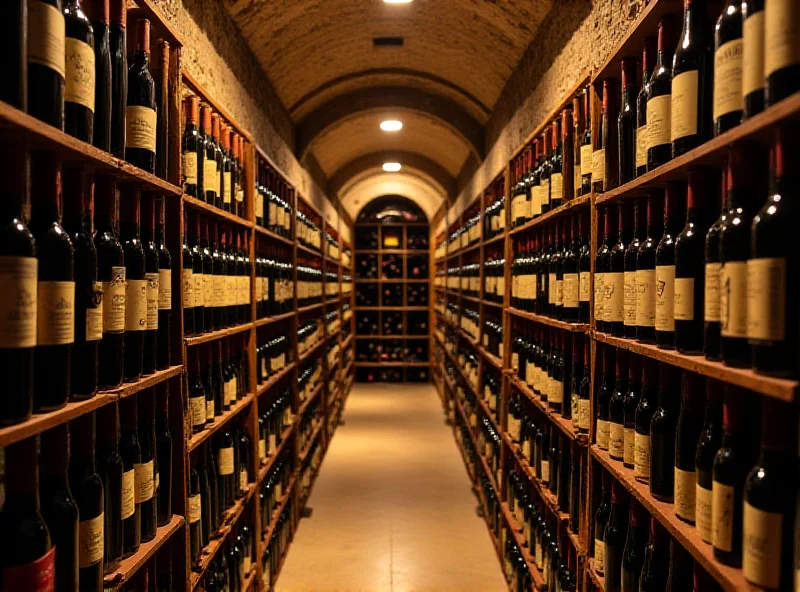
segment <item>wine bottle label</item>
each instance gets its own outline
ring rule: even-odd
[[[606,322],[620,322],[624,321],[624,275],[622,272],[604,273],[604,299],[603,310]]]
[[[550,181],[550,194],[551,200],[562,199],[564,198],[563,173],[552,173]]]
[[[800,39],[797,34],[796,25],[800,17],[800,7],[795,0],[769,0],[765,5],[765,55],[764,60],[765,74],[769,76],[786,67],[800,63]]]
[[[194,289],[193,270],[189,268],[183,268],[182,272],[183,282],[183,307],[185,308],[194,309]]]
[[[204,186],[205,191],[211,191],[216,193],[219,187],[215,185],[217,176],[216,160],[206,157],[203,162]]]
[[[132,516],[135,510],[135,492],[136,488],[135,479],[135,469],[132,469],[123,473],[121,496],[121,518],[124,520]]]
[[[674,320],[689,321],[694,320],[694,288],[695,282],[694,278],[676,278],[674,281]]]
[[[547,279],[548,285],[550,289],[548,291],[548,304],[554,304],[555,302],[556,291],[555,289],[556,277],[556,273],[554,272],[548,274]]]
[[[260,461],[264,461],[267,457],[267,447],[266,449],[267,444],[264,439],[259,439],[258,444],[258,453]]]
[[[198,156],[196,151],[191,150],[183,153],[182,156],[182,171],[184,179],[184,183],[188,185],[196,185],[198,181],[198,172],[197,168],[198,162]]]
[[[275,454],[277,450],[277,439],[275,434],[270,434],[268,438],[269,448],[269,455],[271,456]]]
[[[550,178],[542,178],[540,185],[540,201],[542,205],[548,205],[550,202],[550,193],[551,189],[550,184]]]
[[[743,86],[743,40],[739,38],[725,43],[715,50],[714,77],[713,116],[714,120],[725,114],[742,110],[744,105],[742,90]]]
[[[672,104],[671,95],[667,94],[651,98],[647,103],[648,149],[671,143],[671,114]]]
[[[604,182],[605,178],[605,149],[594,150],[592,154],[592,183]]]
[[[245,576],[249,575],[250,572],[252,568],[252,560],[250,556],[248,555],[243,558],[243,569]]]
[[[603,450],[608,450],[609,444],[609,439],[610,433],[609,422],[605,420],[598,419],[596,425],[596,437],[597,445]]]
[[[590,426],[590,400],[582,398],[579,401],[579,422],[578,420],[579,429],[584,430],[588,430]]]
[[[214,307],[221,307],[225,306],[225,284],[226,280],[225,276],[217,275],[212,275],[213,279],[212,283],[213,287],[213,293],[212,302]]]
[[[747,263],[743,261],[726,262],[722,267],[720,298],[720,309],[722,326],[721,332],[724,337],[746,338],[748,326],[747,314],[748,310],[747,296],[748,292],[747,279]]]
[[[594,278],[594,307],[595,319],[605,320],[603,307],[604,303],[604,274],[596,272]]]
[[[225,289],[225,298],[226,306],[231,306],[235,305],[235,276],[226,276]]]
[[[552,389],[548,398],[548,401],[552,404],[563,404],[563,398],[564,386],[563,382],[557,380],[553,380]]]
[[[698,70],[693,70],[676,75],[672,81],[672,88],[670,132],[670,140],[674,141],[681,138],[697,134],[698,86]],[[648,104],[648,122],[649,120],[649,102]]]
[[[623,279],[624,288],[623,291],[623,318],[625,326],[636,326],[636,298],[637,294],[636,281],[636,276],[635,272],[624,272]]]
[[[221,163],[215,161],[216,167],[215,169],[214,186],[218,195],[224,199],[224,189],[222,185],[223,173],[221,169]]]
[[[156,153],[156,135],[157,117],[155,109],[142,106],[128,105],[126,109],[126,149],[134,148],[143,149],[153,153]]]
[[[27,37],[28,63],[44,66],[55,71],[64,79],[66,67],[65,46],[65,18],[59,9],[52,5],[38,0],[28,0],[28,28]]]
[[[146,290],[147,305],[147,330],[158,330],[159,288],[159,273],[146,273],[147,291]]]
[[[505,278],[506,277],[502,276],[497,277],[496,291],[496,295],[502,297],[505,295]]]
[[[74,342],[75,290],[75,281],[39,281],[38,285],[37,306],[37,345],[59,345],[70,344]]]
[[[234,471],[234,454],[233,447],[227,447],[218,449],[218,457],[217,461],[218,469],[218,474],[221,476],[233,475]]]
[[[728,552],[733,551],[735,503],[735,491],[734,487],[726,485],[714,480],[712,484],[712,545],[717,549]]]
[[[96,564],[102,560],[104,555],[104,513],[101,512],[97,517],[79,522],[79,566],[81,569],[90,567]]]
[[[647,166],[647,153],[648,143],[647,126],[643,125],[637,128],[636,133],[636,145],[635,166],[638,168]]]
[[[747,337],[752,340],[778,342],[784,340],[786,323],[787,265],[785,258],[755,258],[747,260]]]
[[[676,515],[681,518],[691,523],[695,522],[695,511],[696,475],[695,471],[684,471],[676,466],[674,470],[674,502]]]
[[[529,219],[535,216],[541,215],[542,211],[542,202],[543,200],[541,186],[532,188],[536,191],[531,193],[531,200],[523,200],[521,207],[522,213],[527,219]]]
[[[232,198],[231,175],[230,171],[223,171],[222,175],[223,197],[223,202],[226,204],[232,204]]]
[[[190,397],[190,402],[191,422],[192,426],[201,426],[205,424],[207,418],[206,399],[202,396]]]
[[[594,566],[596,571],[600,574],[604,574],[604,541],[601,539],[595,537],[594,542]]]
[[[101,282],[94,282],[92,287],[91,302],[85,309],[86,316],[85,319],[85,334],[87,342],[102,340],[103,328],[103,290]]]
[[[497,218],[498,230],[503,230],[505,229],[506,221],[506,212],[505,208],[504,208],[499,211]]]
[[[249,483],[248,482],[248,473],[246,469],[240,471],[239,478],[239,489],[242,491],[247,491]]]
[[[637,299],[636,310],[636,325],[646,327],[655,327],[656,289],[656,271],[653,269],[636,270]]]
[[[579,302],[589,302],[591,293],[591,279],[590,272],[586,271],[581,271],[579,274]]]
[[[541,481],[546,484],[550,482],[550,464],[548,460],[541,460]]]
[[[267,217],[268,225],[271,227],[278,225],[278,211],[277,204],[271,200],[267,202],[267,210],[268,214]],[[281,214],[284,212],[281,208]]]
[[[158,307],[159,310],[171,310],[171,269],[159,269],[159,278]]]
[[[263,218],[263,195],[259,192],[255,192],[255,214],[257,218]]]
[[[624,442],[623,461],[625,465],[631,466],[635,465],[635,428],[624,428],[624,432],[623,436]]]
[[[753,92],[764,89],[764,24],[764,9],[757,12],[749,14],[743,24],[743,55],[742,60],[743,76],[742,92],[746,96]]]
[[[103,333],[119,333],[123,332],[125,328],[126,300],[126,268],[121,266],[111,268],[111,280],[102,282],[102,286],[104,295],[103,318]]]
[[[720,287],[722,268],[721,263],[706,263],[705,268],[704,309],[704,320],[708,322],[721,322],[721,302]]]
[[[126,302],[125,331],[144,331],[147,327],[147,280],[134,280],[128,279],[126,282]]]
[[[55,581],[55,558],[56,548],[54,544],[48,552],[35,561],[23,565],[5,566],[2,570],[3,586],[4,590],[34,592],[54,592],[56,588]],[[38,2],[29,2],[29,5],[42,3]]]
[[[33,257],[0,256],[0,312],[0,349],[18,349],[35,347],[37,340],[37,282],[38,260]]]
[[[778,590],[780,586],[782,547],[783,518],[781,513],[764,511],[753,506],[745,500],[743,516],[743,572],[746,579],[750,582],[764,588]]]
[[[94,49],[84,42],[68,36],[65,40],[65,83],[64,100],[68,102],[79,104],[94,112],[95,108],[95,56]]]
[[[641,434],[636,431],[634,441],[634,477],[640,481],[649,482],[650,468],[650,438],[649,434]]]
[[[624,434],[624,426],[620,423],[610,422],[609,445],[609,455],[616,460],[622,460],[624,457],[624,445],[625,441]]]
[[[712,509],[713,501],[712,490],[706,489],[696,482],[695,491],[695,523],[696,529],[700,537],[707,543],[711,543],[713,538],[712,531]]]
[[[207,399],[205,403],[205,413],[206,421],[213,421],[215,416],[215,404],[213,399]]]
[[[200,493],[194,495],[190,495],[187,500],[188,518],[190,524],[194,524],[200,521],[202,514],[202,498]]]
[[[193,275],[193,284],[194,307],[205,307],[205,283],[204,274],[195,272]]]
[[[674,299],[675,265],[669,265],[667,266],[656,266],[656,273],[655,324],[656,330],[669,332],[674,331]]]
[[[135,485],[134,495],[135,497],[135,503],[138,504],[148,501],[153,498],[154,486],[154,462],[151,460],[145,463],[134,463]]]
[[[562,287],[562,298],[564,308],[578,308],[579,304],[579,276],[576,272],[571,274],[564,274],[564,277]]]
[[[591,176],[593,171],[593,149],[591,144],[581,145],[580,152],[580,157],[581,161],[580,166],[581,176]]]

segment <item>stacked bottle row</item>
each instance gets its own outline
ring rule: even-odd
[[[115,179],[98,175],[96,179],[80,168],[62,167],[52,155],[37,154],[30,160],[23,149],[7,152],[6,171],[12,187],[6,228],[7,244],[4,287],[8,295],[0,306],[3,319],[9,319],[2,329],[3,350],[0,358],[6,382],[0,413],[0,424],[12,424],[27,420],[31,413],[54,411],[71,401],[89,399],[101,388],[113,387],[170,366],[171,282],[171,258],[165,245],[163,200],[149,195],[141,197],[137,186],[123,185],[117,206]],[[32,206],[29,232],[21,213],[28,171]],[[121,213],[121,223],[117,223],[116,212]]]
[[[293,396],[291,378],[286,377],[270,391],[275,393],[269,403],[259,405],[261,410],[258,421],[259,436],[258,447],[259,464],[264,465],[274,457],[283,442],[284,432],[293,424],[292,401]]]
[[[506,290],[505,267],[506,262],[503,252],[502,245],[486,248],[481,266],[483,274],[483,299],[500,304],[504,302]]]
[[[275,514],[280,505],[290,493],[288,488],[291,476],[290,453],[287,451],[274,463],[265,478],[259,496],[260,514],[261,520],[260,531],[262,539],[269,529],[274,525],[277,518]]]
[[[488,307],[484,309],[484,316],[481,342],[485,351],[501,359],[502,360],[504,354],[502,321],[501,310],[493,310]]]
[[[171,590],[173,583],[172,563],[173,565],[172,550],[167,544],[160,548],[153,557],[146,561],[142,567],[135,573],[131,579],[118,588],[122,592],[147,592],[154,585],[159,589]]]
[[[262,585],[268,590],[274,583],[274,578],[276,578],[294,532],[294,525],[292,516],[293,508],[290,500],[284,508],[276,522],[275,527],[272,531],[272,535],[268,541],[262,540],[262,544],[265,550],[262,556]]]
[[[299,325],[297,336],[297,348],[298,356],[302,356],[304,352],[306,352],[310,350],[323,339],[324,335],[321,319],[317,318],[303,320]]]
[[[303,459],[304,453],[308,453],[308,446],[312,445],[311,439],[315,429],[321,424],[321,417],[320,410],[321,406],[319,396],[315,400],[308,405],[299,421],[297,437],[298,439],[298,448]]]
[[[10,445],[5,450],[5,500],[0,519],[4,536],[0,544],[5,587],[9,589],[27,589],[38,581],[42,569],[49,574],[58,589],[103,591],[103,577],[117,568],[121,560],[136,553],[141,543],[153,540],[158,527],[166,525],[172,518],[172,440],[169,428],[167,383],[162,383],[157,390],[142,391],[137,397],[124,399],[44,432],[39,436]]]
[[[256,175],[254,214],[257,226],[264,228],[286,239],[291,239],[291,230],[294,213],[293,207],[294,199],[294,191],[273,168],[257,156],[258,165]]]
[[[257,237],[256,243],[257,253],[255,259],[255,282],[256,318],[261,319],[292,312],[294,293],[294,267],[292,262],[291,251],[288,247],[277,246],[266,240]]]
[[[300,500],[304,503],[310,494],[312,484],[321,464],[323,455],[323,447],[319,439],[312,446],[307,455],[300,470],[299,492]]]
[[[239,527],[235,527],[220,550],[207,568],[199,585],[198,590],[205,592],[216,592],[222,590],[227,590],[231,592],[247,592],[246,582],[253,569],[255,558],[255,541],[252,523],[245,523]],[[146,587],[139,592],[146,592]]]
[[[322,263],[318,260],[310,260],[298,259],[297,266],[297,279],[296,283],[297,297],[297,306],[300,308],[321,303],[323,296],[323,282]]]
[[[296,212],[297,221],[296,226],[296,240],[306,247],[322,253],[322,219],[308,206],[301,200],[298,204]]]
[[[483,240],[486,241],[498,236],[504,232],[506,225],[505,198],[505,179],[501,178],[488,188],[484,194],[483,235]]]
[[[282,323],[276,327],[269,327],[258,330],[256,352],[256,381],[260,387],[294,361],[290,340],[285,333],[288,329],[287,323]]]
[[[205,202],[216,208],[243,218],[247,215],[244,199],[245,175],[243,162],[245,157],[245,140],[226,121],[207,104],[200,105],[200,98],[194,94],[183,99],[182,112],[186,114],[182,138],[182,157],[181,170],[185,194]]]
[[[465,212],[462,217],[462,222],[455,229],[451,230],[448,240],[448,251],[452,252],[474,244],[480,240],[481,232],[481,214],[479,205],[472,207],[469,211]]]

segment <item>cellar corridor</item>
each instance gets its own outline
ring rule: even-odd
[[[406,386],[357,383],[349,397],[343,417],[345,422],[332,441],[307,505],[312,515],[301,520],[276,587],[277,592],[435,590],[439,592],[492,592],[507,589],[483,520],[475,514],[476,499],[470,490],[470,481],[449,427],[444,424],[440,402],[432,385]]]

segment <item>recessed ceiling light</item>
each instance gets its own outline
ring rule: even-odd
[[[401,130],[403,126],[402,122],[398,120],[386,120],[380,123],[380,128],[384,131],[389,132],[393,132]]]
[[[401,164],[396,162],[388,162],[383,164],[383,170],[387,172],[397,172],[401,170]]]
[[[384,0],[385,3],[392,4],[402,4],[409,3],[413,0]]]

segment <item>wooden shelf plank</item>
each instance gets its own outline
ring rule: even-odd
[[[417,335],[403,334],[401,335],[356,335],[355,339],[365,339],[369,340],[378,339],[423,339],[427,340],[429,337],[429,335]]]
[[[308,247],[299,242],[295,242],[296,247],[298,252],[298,256],[310,256],[314,257],[323,258],[323,254],[319,251]]]
[[[255,327],[261,327],[266,326],[270,324],[277,323],[290,319],[298,313],[290,311],[282,314],[267,317],[255,320]]]
[[[545,316],[523,311],[513,307],[506,307],[505,310],[514,316],[534,322],[548,325],[560,329],[573,332],[586,333],[590,332],[590,325],[582,323],[571,323],[555,319]]]
[[[295,428],[296,422],[284,429],[281,435],[281,441],[278,445],[275,452],[267,458],[267,462],[259,468],[258,476],[258,480],[256,484],[256,489],[260,491],[262,485],[268,474],[274,466],[278,458],[280,458],[284,448],[285,447]]]
[[[224,220],[247,228],[253,228],[253,222],[247,220],[236,215],[216,207],[206,202],[191,196],[184,194],[183,197],[184,204],[204,212],[208,215],[212,216],[220,220]]]
[[[377,311],[400,312],[428,312],[428,306],[362,306],[356,305],[355,310],[358,311]]]
[[[498,370],[503,371],[503,361],[498,357],[492,354],[485,349],[482,345],[478,344],[476,348],[488,362]]]
[[[327,337],[323,337],[308,349],[302,353],[298,353],[298,365],[311,358],[320,348],[327,340]]]
[[[548,223],[554,219],[572,213],[572,211],[583,206],[588,206],[591,200],[591,195],[586,195],[575,198],[552,210],[533,219],[518,227],[514,228],[509,232],[509,236],[514,236],[518,234],[523,233],[542,224]]]
[[[512,384],[518,390],[529,400],[535,404],[540,411],[570,439],[584,445],[588,445],[588,434],[579,434],[574,427],[571,420],[565,418],[561,415],[556,413],[546,405],[544,401],[527,385],[520,380],[517,376],[512,376]]]
[[[395,366],[410,367],[429,367],[431,362],[368,362],[356,361],[355,364],[358,367],[391,367]]]
[[[286,244],[288,246],[294,246],[294,241],[286,238],[259,225],[254,225],[256,232],[263,237],[269,238],[269,239]]]
[[[586,566],[586,570],[589,575],[591,582],[596,586],[597,590],[605,591],[604,577],[598,574],[595,567],[593,558],[589,558]]]
[[[171,536],[181,529],[184,524],[184,516],[173,515],[171,521],[165,525],[157,529],[155,537],[150,541],[141,544],[138,551],[129,557],[123,560],[114,572],[104,576],[104,590],[117,589],[129,581],[137,572],[156,552],[162,546],[169,541]],[[180,539],[182,545],[185,539]]]
[[[542,589],[546,584],[543,575],[536,565],[535,559],[527,545],[527,541],[522,537],[519,531],[519,526],[511,512],[507,502],[501,502],[502,513],[510,531],[515,539],[517,545],[527,565],[528,570],[532,577],[535,590]]]
[[[287,502],[291,498],[296,479],[296,475],[292,474],[285,492],[281,500],[278,504],[270,517],[268,529],[267,530],[262,538],[262,549],[268,544],[280,515],[283,511]]]
[[[285,367],[275,374],[269,377],[267,381],[257,386],[257,396],[259,397],[271,389],[276,384],[279,382],[292,371],[295,365],[295,362],[290,362]]]
[[[213,423],[205,427],[202,431],[191,435],[188,442],[187,448],[189,453],[193,451],[230,421],[234,417],[251,403],[252,403],[255,397],[251,392],[243,398],[239,400],[227,410],[220,415],[215,417]]]
[[[183,338],[187,347],[199,345],[234,335],[243,332],[247,331],[253,328],[253,323],[250,322],[231,327],[204,333],[200,335]]]
[[[318,302],[320,303],[317,303],[302,307],[297,308],[297,314],[301,314],[315,310],[324,306],[323,302]]]

